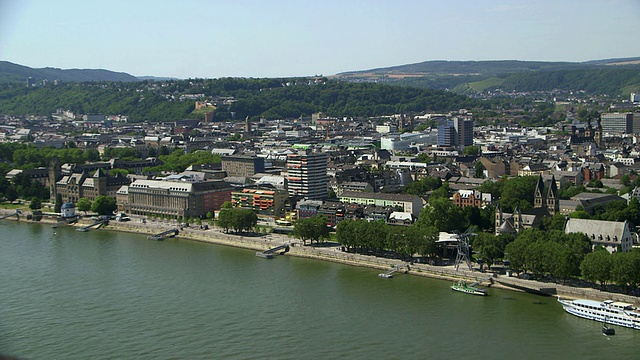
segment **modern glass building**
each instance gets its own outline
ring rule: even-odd
[[[601,116],[601,122],[602,130],[606,133],[615,134],[615,133],[619,134],[623,133],[630,134],[634,132],[633,125],[633,114],[629,112],[627,113],[603,113]]]

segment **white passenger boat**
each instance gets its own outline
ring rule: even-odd
[[[606,300],[603,302],[583,299],[573,300],[558,298],[565,311],[569,313],[580,317],[610,324],[622,326],[640,330],[640,311],[631,304],[622,302],[616,302],[612,300]]]

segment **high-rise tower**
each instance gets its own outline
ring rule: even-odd
[[[288,191],[290,195],[304,197],[310,199],[323,199],[328,196],[327,183],[327,155],[324,153],[307,151],[301,151],[295,154],[289,154],[287,160],[287,169]]]

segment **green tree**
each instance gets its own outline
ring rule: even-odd
[[[474,168],[474,178],[481,178],[479,179],[485,178],[485,176],[484,172],[486,169],[482,162],[478,161],[476,161]]]
[[[478,146],[472,145],[473,146],[468,146],[464,147],[463,151],[463,155],[468,156],[478,156],[480,152],[480,148]]]
[[[327,226],[328,220],[324,215],[319,215],[314,217],[298,219],[294,226],[294,236],[302,240],[304,245],[308,239],[312,243],[314,241],[318,242],[329,237],[329,229]]]
[[[55,197],[54,211],[55,213],[59,213],[61,212],[62,200],[62,195],[59,193],[57,193]]]
[[[117,208],[115,199],[109,196],[102,195],[97,197],[93,202],[91,207],[91,211],[96,213],[100,215],[111,215]]]
[[[229,233],[228,232],[233,226],[233,217],[234,213],[232,208],[228,208],[223,206],[223,207],[219,213],[217,221],[217,225],[224,229],[225,233]]]
[[[448,198],[439,198],[432,201],[420,212],[419,217],[416,223],[422,226],[433,226],[439,231],[463,230],[468,225],[459,220],[463,219],[462,209],[455,205]]]
[[[33,197],[30,202],[29,207],[32,210],[37,210],[42,208],[42,204],[40,198],[36,197]]]
[[[87,198],[80,198],[77,203],[76,206],[79,211],[82,211],[86,214],[87,211],[91,210],[92,204],[92,202]]]
[[[564,230],[565,225],[566,221],[566,216],[560,213],[558,213],[553,216],[551,216],[543,217],[542,222],[542,228],[545,230]]]
[[[252,230],[257,224],[258,219],[256,214],[252,210],[248,209],[233,209],[234,213],[234,225],[233,227],[236,232],[246,232]]]
[[[506,245],[504,237],[498,237],[492,234],[486,233],[479,233],[473,237],[472,244],[473,249],[476,254],[477,258],[482,259],[486,263],[489,268],[499,259],[503,258],[504,250]]]
[[[504,212],[511,212],[516,205],[517,205],[523,210],[531,209],[533,207],[534,195],[535,190],[538,178],[534,176],[525,176],[521,177],[517,177],[508,179],[503,183],[500,203]]]
[[[603,249],[596,249],[596,251],[586,255],[580,266],[581,274],[585,279],[594,283],[599,282],[602,289],[611,278],[612,260],[612,255],[607,251]]]

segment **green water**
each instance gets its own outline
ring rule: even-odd
[[[143,236],[99,230],[82,233],[70,228],[53,229],[46,225],[28,225],[5,220],[0,223],[0,353],[31,359],[415,359],[512,359],[637,358],[640,339],[637,331],[619,328],[613,337],[602,336],[599,323],[577,318],[565,313],[555,299],[489,288],[487,297],[477,297],[450,291],[449,282],[402,275],[389,279],[379,278],[377,270],[284,256],[270,260],[254,257],[256,252],[175,239],[160,242],[148,240]]]

